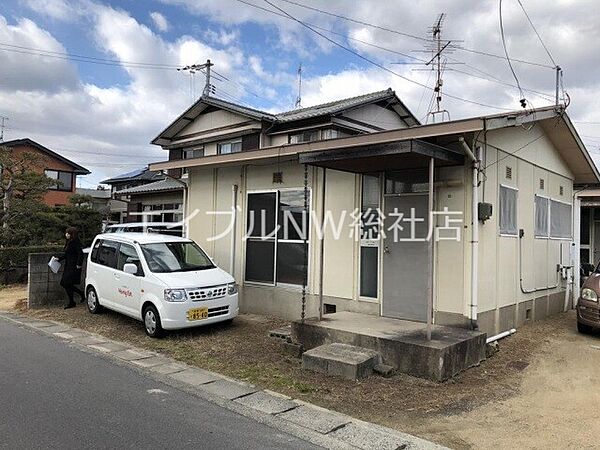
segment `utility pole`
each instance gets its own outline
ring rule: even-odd
[[[205,85],[202,96],[209,96],[212,91],[211,78],[211,68],[214,64],[207,58],[207,62],[203,64],[194,64],[179,68],[177,68],[177,71],[188,72],[190,75],[190,95],[193,101],[195,100],[194,79],[194,74],[199,70],[206,70],[205,74],[206,76]]]
[[[9,118],[4,116],[0,116],[0,142],[3,142],[4,138],[4,131],[6,126],[6,122],[10,119]]]
[[[297,73],[298,75],[298,94],[295,105],[295,108],[301,108],[301,99],[302,79],[302,65],[300,62]]]

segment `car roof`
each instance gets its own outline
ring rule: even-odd
[[[110,240],[115,241],[130,243],[136,242],[142,244],[172,242],[191,242],[191,240],[189,239],[177,236],[167,235],[156,233],[141,233],[130,232],[126,233],[106,233],[97,235],[96,239]]]
[[[135,227],[140,226],[154,227],[159,226],[163,226],[173,228],[181,227],[182,225],[181,223],[167,222],[128,222],[130,223],[112,224],[107,226],[107,228]]]

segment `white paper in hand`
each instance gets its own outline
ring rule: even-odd
[[[51,271],[56,274],[60,270],[61,264],[58,259],[54,256],[53,256],[48,263],[48,265]]]

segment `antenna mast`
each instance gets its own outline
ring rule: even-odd
[[[205,96],[209,96],[212,91],[213,93],[214,88],[211,84],[211,68],[214,64],[207,58],[207,62],[203,64],[194,64],[179,68],[176,69],[179,71],[188,72],[190,75],[190,95],[193,102],[195,100],[194,81],[194,74],[199,70],[206,69],[205,74],[205,86],[202,95]]]
[[[3,142],[4,138],[4,131],[6,126],[6,122],[10,119],[9,118],[4,116],[0,116],[0,142]]]
[[[302,65],[300,62],[297,73],[298,75],[298,94],[295,105],[296,108],[301,108],[301,99],[302,79]]]
[[[438,114],[443,122],[445,115],[449,121],[450,120],[450,116],[449,112],[441,107],[442,97],[443,78],[442,77],[446,61],[442,58],[442,54],[448,47],[452,41],[443,42],[442,37],[442,27],[445,17],[445,13],[441,13],[436,20],[432,28],[431,32],[433,40],[433,47],[432,51],[434,54],[430,61],[426,64],[433,66],[437,76],[434,92],[436,104],[436,110],[428,112],[428,118],[431,114],[434,124],[436,121]]]

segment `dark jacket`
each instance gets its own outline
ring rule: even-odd
[[[79,239],[75,238],[66,243],[64,253],[59,257],[59,261],[64,264],[64,269],[61,281],[62,283],[73,284],[79,284],[81,276],[81,268],[83,261],[83,256],[82,245]]]

